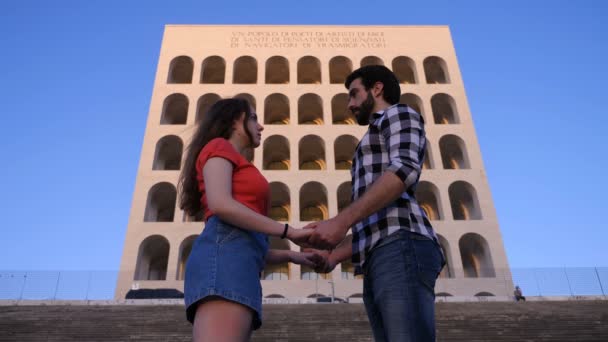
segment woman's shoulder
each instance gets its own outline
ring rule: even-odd
[[[227,139],[219,137],[211,140],[205,145],[199,154],[198,158],[199,162],[203,162],[213,157],[221,157],[226,159],[234,163],[238,163],[238,153],[233,146]]]
[[[232,145],[227,139],[220,137],[211,140],[206,144],[205,145],[201,151],[201,154],[210,153],[212,153],[216,151],[231,152],[237,153],[233,146]]]

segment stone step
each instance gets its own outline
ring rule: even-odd
[[[191,325],[186,322],[183,305],[42,305],[34,306],[20,305],[16,306],[0,306],[0,341],[62,341],[102,341],[106,342],[123,341],[191,341]],[[436,309],[438,341],[608,341],[608,301],[565,301],[561,302],[526,302],[436,303]],[[264,326],[253,335],[253,342],[288,341],[292,342],[325,341],[342,341],[365,342],[372,341],[370,328],[363,304],[306,304],[302,305],[264,305]]]

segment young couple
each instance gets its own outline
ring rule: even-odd
[[[244,156],[260,145],[263,128],[248,102],[241,99],[223,99],[214,104],[196,129],[189,147],[179,182],[180,206],[189,216],[204,211],[205,228],[195,242],[187,263],[184,288],[187,318],[193,325],[193,341],[248,341],[252,331],[261,327],[262,292],[260,276],[265,264],[290,262],[311,267],[320,272],[329,272],[344,260],[351,259],[358,274],[364,274],[364,301],[375,341],[435,341],[434,292],[435,281],[445,262],[435,234],[424,212],[417,203],[414,194],[420,175],[426,143],[423,118],[408,106],[399,104],[400,86],[394,74],[387,67],[374,65],[360,68],[347,77],[345,85],[349,92],[348,109],[352,111],[359,124],[369,126],[353,157],[352,176],[352,203],[334,218],[312,224],[300,230],[267,218],[270,202],[269,182]],[[286,238],[298,245],[318,248],[300,252],[269,249],[268,236]]]

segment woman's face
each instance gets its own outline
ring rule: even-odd
[[[256,112],[251,108],[251,114],[245,123],[243,122],[246,116],[244,112],[241,117],[236,123],[235,132],[241,136],[249,142],[251,136],[251,147],[256,148],[261,145],[261,133],[265,128],[258,122],[258,118]],[[246,128],[247,132],[244,132]]]
[[[252,144],[252,148],[257,148],[261,143],[261,137],[262,137],[261,133],[265,128],[258,122],[258,118],[257,114],[255,110],[251,109],[251,114],[248,119],[246,126],[252,139],[253,139]]]

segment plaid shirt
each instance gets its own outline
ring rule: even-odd
[[[405,184],[405,190],[402,195],[389,205],[357,223],[352,227],[353,236],[352,245],[353,252],[352,261],[358,275],[361,271],[365,259],[380,240],[402,229],[426,236],[437,242],[437,237],[427,217],[415,199],[415,190],[419,179],[424,158],[426,142],[423,117],[410,107],[402,104],[396,104],[376,113],[372,114],[368,130],[357,146],[351,169],[352,185],[352,202],[362,196],[368,188],[385,172],[392,172],[400,178]]]

